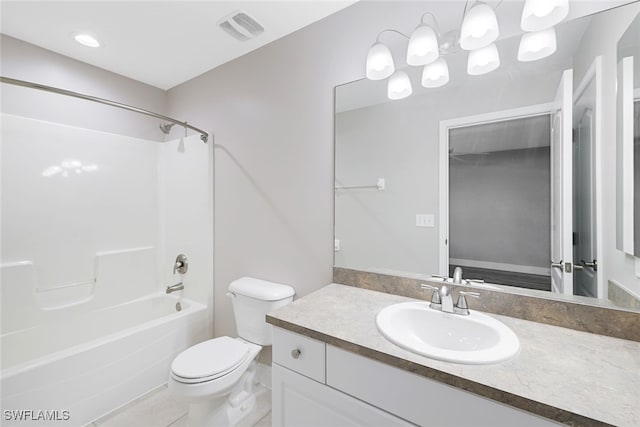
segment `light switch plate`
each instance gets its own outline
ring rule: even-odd
[[[635,273],[636,277],[640,278],[640,258],[635,257]]]
[[[334,250],[335,252],[340,251],[340,241],[339,239],[335,239],[334,242]]]
[[[435,227],[435,216],[432,214],[416,214],[416,227]]]

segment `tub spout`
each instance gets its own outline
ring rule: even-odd
[[[169,294],[176,291],[183,290],[184,288],[184,286],[182,282],[180,282],[176,284],[171,286],[167,286],[166,290],[166,294]]]

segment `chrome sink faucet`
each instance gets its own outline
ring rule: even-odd
[[[454,313],[453,299],[452,292],[453,288],[450,290],[445,284],[440,288],[439,292],[442,306],[441,307],[441,311],[449,313]]]
[[[451,283],[455,285],[468,285],[472,283],[484,283],[484,280],[480,279],[463,279],[463,271],[461,267],[457,266],[454,270],[453,277],[449,277],[440,275],[432,274],[432,277],[441,279],[447,283]]]
[[[446,285],[442,285],[440,288],[426,284],[421,284],[421,289],[427,289],[433,291],[430,307],[434,309],[440,310],[444,312],[452,313],[454,312],[453,303],[453,299],[451,293],[449,289]]]
[[[466,295],[477,298],[481,295],[476,292],[459,291],[458,295],[458,299],[455,305],[453,303],[453,289],[450,290],[446,285],[442,285],[440,288],[426,284],[420,284],[421,289],[433,290],[431,301],[430,308],[442,311],[442,312],[451,313],[462,315],[469,315],[470,313],[466,299]]]
[[[454,270],[453,277],[453,283],[456,284],[462,284],[462,280],[463,272],[461,267],[457,266]]]

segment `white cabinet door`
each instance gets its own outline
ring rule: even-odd
[[[335,426],[346,427],[350,426],[383,427],[401,426],[406,427],[414,425],[333,389],[273,363],[272,372],[272,427],[320,427]]]

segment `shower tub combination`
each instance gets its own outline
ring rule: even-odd
[[[117,302],[117,294],[124,295],[117,286],[109,287],[97,276],[94,297],[86,297],[83,290],[76,290],[80,295],[77,303],[63,306],[45,306],[46,299],[36,291],[29,293],[33,298],[20,304],[13,299],[10,304],[23,310],[9,309],[7,298],[3,298],[3,332],[1,337],[2,367],[0,386],[2,399],[3,425],[44,425],[41,417],[49,417],[57,425],[85,425],[166,382],[172,360],[178,353],[206,337],[207,310],[204,305],[158,291],[124,302]],[[19,283],[27,283],[33,269],[32,263],[24,262],[2,266],[3,290],[10,291],[15,278],[22,278]],[[98,261],[108,258],[110,264],[119,264],[116,260],[131,257],[132,252],[99,255]],[[143,258],[146,250],[138,250],[133,257]],[[72,290],[62,289],[68,299]],[[131,282],[121,281],[121,286],[126,287]],[[109,289],[115,291],[100,293],[100,289]],[[181,302],[181,311],[176,308],[176,302]],[[16,318],[8,318],[13,314],[21,314]],[[49,301],[56,301],[48,295]]]
[[[207,180],[212,157],[207,133],[183,121],[120,103],[70,91],[0,76],[3,89],[3,107],[11,109],[13,100],[43,100],[43,112],[51,98],[24,92],[35,89],[131,111],[162,120],[165,134],[173,123],[201,134],[193,143],[190,136],[160,144],[155,141],[2,113],[0,217],[2,256],[0,263],[0,399],[2,425],[34,425],[83,426],[167,382],[172,359],[183,350],[209,337],[211,314],[206,305],[165,293],[162,284],[175,278],[162,266],[176,248],[204,261],[211,258],[202,236],[211,235],[208,202],[212,192]],[[194,297],[202,301],[206,285],[212,279],[202,263],[182,277],[186,289],[194,290]],[[192,190],[176,204],[171,197],[175,188]],[[177,234],[170,231],[183,222],[190,224]]]

